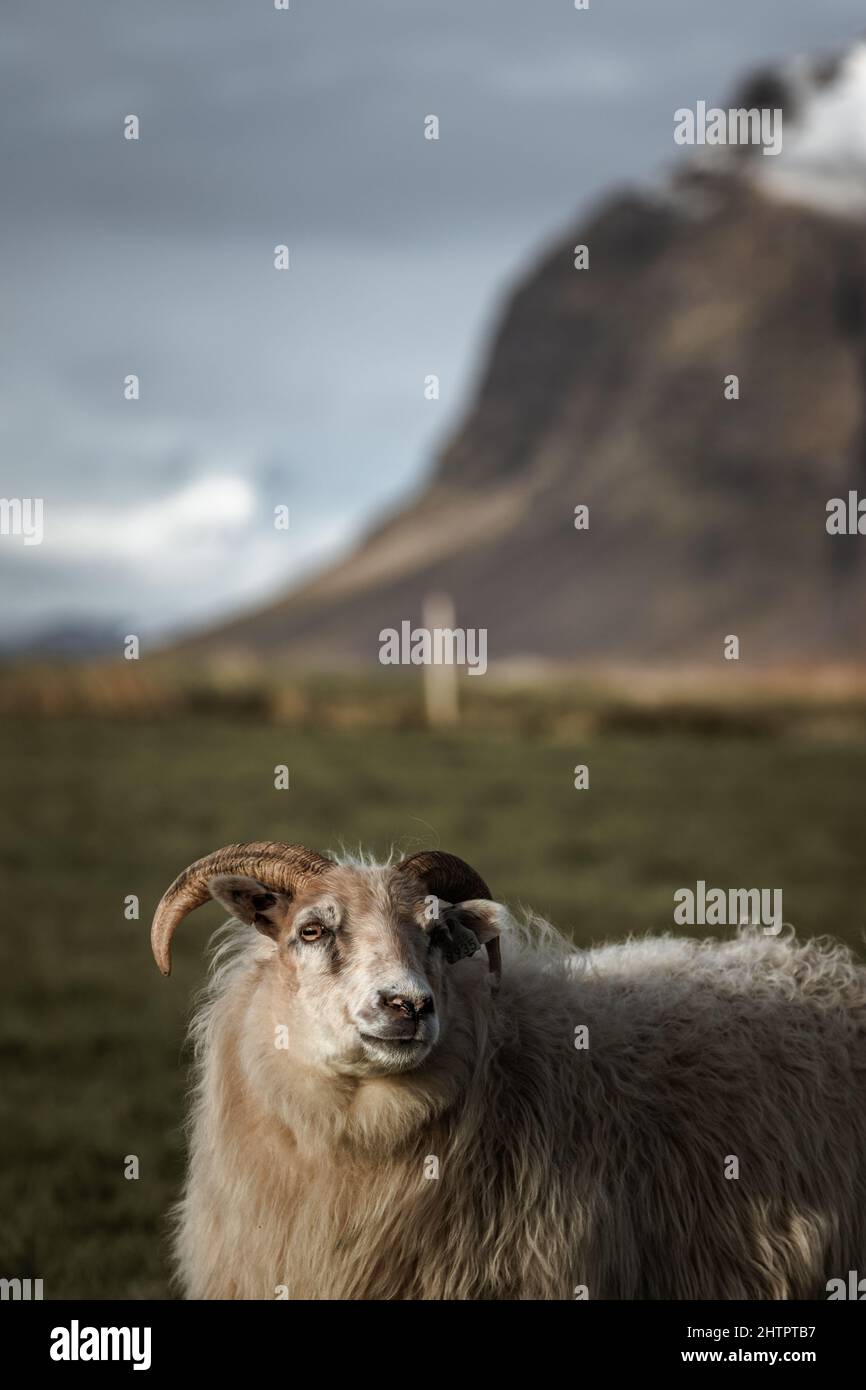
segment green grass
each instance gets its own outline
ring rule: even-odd
[[[182,1042],[191,993],[204,974],[204,942],[222,917],[216,905],[200,911],[179,934],[174,975],[164,982],[150,960],[149,915],[164,886],[191,859],[228,841],[260,838],[299,839],[321,849],[362,843],[377,852],[438,844],[472,860],[504,901],[534,906],[583,943],[671,927],[674,890],[702,878],[712,885],[783,887],[785,916],[804,936],[830,932],[859,947],[866,922],[862,836],[866,744],[674,735],[609,736],[578,745],[503,734],[299,730],[217,718],[173,721],[20,720],[7,720],[3,735],[4,793],[0,840],[5,884],[0,976],[5,992],[0,1031],[4,1081],[0,1149],[0,1276],[43,1277],[46,1297],[168,1297],[165,1215],[181,1181],[186,1060]],[[590,764],[591,790],[574,791],[572,769],[577,761]],[[275,791],[272,771],[279,762],[290,766],[291,790]],[[124,897],[140,896],[141,921],[124,920]],[[139,1181],[123,1178],[124,1158],[133,1153],[141,1160]]]

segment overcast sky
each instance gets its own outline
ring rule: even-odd
[[[1,495],[45,498],[45,539],[38,547],[0,536],[4,633],[34,629],[58,618],[94,615],[144,635],[190,625],[268,597],[341,545],[416,485],[465,410],[502,297],[553,237],[612,184],[656,179],[683,153],[673,144],[673,110],[699,100],[722,101],[749,67],[803,52],[835,51],[862,31],[864,11],[854,0],[592,0],[584,13],[569,0],[292,0],[289,12],[276,12],[270,0],[28,0],[3,7],[0,52],[0,149],[3,171]],[[141,400],[122,398],[127,373],[141,376]],[[424,376],[441,376],[441,400],[424,400]],[[290,246],[291,270],[273,269],[275,244]],[[291,508],[289,532],[273,529],[273,506]],[[123,140],[124,116],[140,117],[140,141]],[[423,139],[427,114],[440,117],[440,141]]]

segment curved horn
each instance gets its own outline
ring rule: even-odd
[[[306,847],[275,842],[252,842],[228,845],[194,862],[181,873],[163,895],[154,915],[151,931],[151,944],[154,957],[161,972],[167,976],[171,969],[171,943],[175,930],[184,917],[210,899],[207,881],[219,874],[240,874],[259,879],[269,887],[293,896],[305,877],[319,874],[331,866],[332,861]]]
[[[453,903],[479,899],[495,901],[487,884],[471,866],[459,857],[445,852],[432,850],[416,853],[401,861],[396,867],[398,872],[408,872],[420,880],[431,894]],[[485,944],[490,972],[498,979],[501,972],[501,953],[498,938],[493,938]]]

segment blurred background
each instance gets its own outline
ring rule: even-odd
[[[805,936],[829,933],[864,949],[863,788],[866,783],[866,593],[862,535],[827,535],[827,501],[866,489],[866,59],[854,0],[574,4],[292,0],[290,8],[199,0],[32,3],[4,19],[0,133],[4,170],[4,368],[0,382],[4,497],[44,499],[43,543],[0,534],[4,881],[0,1277],[43,1278],[45,1297],[170,1297],[165,1214],[182,1180],[186,1018],[219,908],[207,907],[184,928],[169,983],[149,959],[148,926],[157,897],[186,863],[228,841],[268,838],[387,851],[442,846],[472,861],[503,900],[545,913],[580,944],[673,927],[673,895],[680,886],[782,887],[786,920]],[[432,693],[419,669],[379,664],[380,630],[422,621],[439,594],[462,626],[487,630],[488,673]],[[676,146],[673,113],[701,102],[783,109],[783,151]],[[728,635],[740,638],[740,661],[722,657]]]

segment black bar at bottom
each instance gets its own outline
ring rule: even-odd
[[[391,1378],[403,1366],[431,1377],[475,1360],[489,1373],[497,1361],[513,1374],[521,1363],[531,1375],[548,1374],[553,1362],[583,1378],[588,1370],[663,1372],[712,1365],[806,1366],[825,1374],[861,1363],[866,1318],[854,1300],[833,1302],[746,1303],[728,1302],[662,1303],[488,1303],[439,1305],[434,1303],[349,1303],[3,1302],[0,1306],[4,1361],[41,1373],[94,1376],[107,1366],[115,1374],[172,1374],[182,1367],[203,1374],[258,1376],[268,1373],[334,1375],[341,1366]]]

